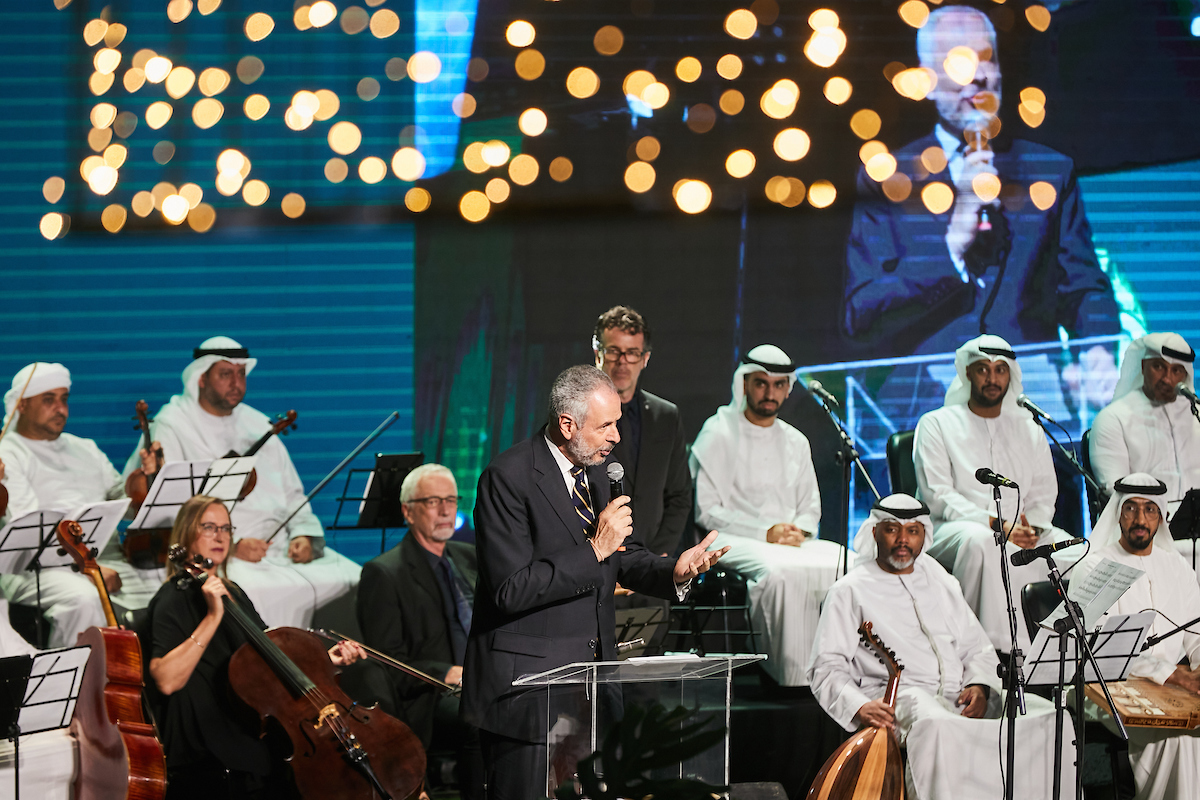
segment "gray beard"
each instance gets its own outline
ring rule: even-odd
[[[890,555],[885,558],[885,561],[894,569],[899,570],[903,570],[907,569],[913,565],[915,561],[915,557],[905,560],[895,558]]]
[[[566,449],[575,465],[590,466],[600,463],[596,458],[601,449],[588,450],[580,439],[569,439],[565,445]]]

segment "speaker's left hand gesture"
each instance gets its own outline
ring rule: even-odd
[[[707,549],[717,537],[717,531],[711,531],[700,543],[682,553],[675,566],[673,573],[675,584],[682,584],[709,570],[715,564],[729,551],[731,547],[727,546],[719,550],[709,551]]]

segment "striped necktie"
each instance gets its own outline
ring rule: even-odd
[[[592,509],[590,494],[584,479],[584,466],[575,466],[570,470],[570,474],[574,479],[574,484],[572,492],[572,498],[575,510],[580,519],[586,537],[590,538],[595,533],[595,515]]]

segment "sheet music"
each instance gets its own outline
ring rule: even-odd
[[[211,496],[224,501],[237,501],[246,482],[255,465],[256,455],[215,459],[208,468],[208,474],[199,493]]]
[[[1095,637],[1093,652],[1105,682],[1123,680],[1131,662],[1139,653],[1157,613],[1153,610],[1130,615],[1112,615],[1106,619],[1103,627]],[[1030,663],[1032,667],[1027,682],[1031,685],[1056,685],[1058,681],[1059,635],[1047,627],[1041,627],[1032,643]],[[1075,660],[1083,653],[1076,654],[1075,636],[1069,635],[1065,677],[1068,683],[1073,681],[1076,671]],[[1084,683],[1091,683],[1100,681],[1090,660],[1084,668]]]
[[[1078,603],[1082,607],[1084,628],[1089,631],[1093,630],[1101,618],[1144,572],[1132,566],[1120,564],[1110,559],[1104,558],[1099,565],[1081,580],[1072,580],[1068,590],[1068,598]],[[1061,603],[1041,625],[1052,626],[1055,621],[1067,617],[1065,605]]]
[[[0,574],[15,574],[25,571],[32,562],[47,534],[53,536],[55,527],[65,516],[63,512],[52,510],[36,510],[13,520],[0,531]]]
[[[19,724],[22,735],[64,727],[70,724],[82,683],[85,667],[91,651],[89,646],[46,651],[35,656],[19,718]]]
[[[88,548],[93,548],[102,553],[125,514],[131,502],[127,497],[116,500],[87,504],[63,516],[63,519],[78,521],[83,531],[84,541]],[[55,524],[47,535],[50,539],[42,554],[40,563],[44,567],[71,567],[75,562],[69,554],[59,555]]]
[[[172,527],[180,506],[201,490],[212,460],[166,462],[158,473],[145,501],[129,527],[135,530]]]

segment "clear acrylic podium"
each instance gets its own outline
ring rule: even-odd
[[[553,798],[553,788],[576,776],[578,763],[598,750],[609,727],[621,719],[626,704],[650,705],[657,702],[669,709],[679,706],[698,710],[691,723],[712,716],[712,726],[724,725],[727,734],[712,748],[649,777],[697,779],[713,785],[729,785],[729,729],[733,669],[765,659],[765,655],[673,656],[634,658],[622,661],[573,663],[550,671],[524,676],[512,682],[514,686],[544,686],[547,693],[547,790]],[[596,770],[603,772],[603,763]]]

